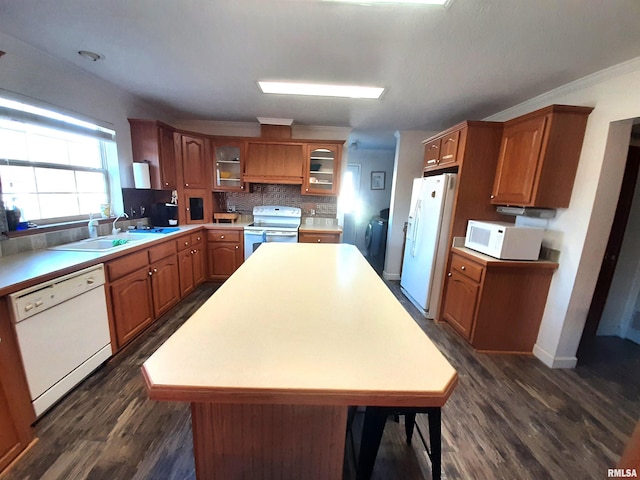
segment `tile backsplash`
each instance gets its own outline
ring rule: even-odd
[[[300,185],[262,184],[252,184],[248,192],[234,192],[216,193],[215,197],[219,209],[235,211],[245,214],[252,214],[253,206],[270,205],[280,205],[301,208],[303,216],[311,216],[335,218],[337,214],[337,200],[336,196],[301,195]]]

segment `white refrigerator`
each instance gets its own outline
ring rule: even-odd
[[[427,318],[432,319],[436,317],[443,284],[444,271],[446,264],[447,243],[456,188],[456,174],[449,173],[435,176],[414,179],[406,235],[406,239],[401,278],[401,289],[404,294],[421,312]]]

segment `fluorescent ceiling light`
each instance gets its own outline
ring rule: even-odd
[[[280,94],[321,96],[354,98],[379,99],[384,91],[383,87],[372,87],[345,85],[312,84],[304,83],[278,82],[259,81],[258,84],[263,93]]]
[[[345,3],[355,3],[363,5],[372,4],[410,4],[433,5],[445,6],[453,0],[322,0],[325,1]]]

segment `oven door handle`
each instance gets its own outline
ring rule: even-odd
[[[295,232],[269,232],[265,234],[268,237],[272,236],[285,237],[297,237],[298,234]]]

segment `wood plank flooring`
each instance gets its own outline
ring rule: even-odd
[[[406,308],[459,372],[460,384],[443,410],[443,479],[607,479],[607,468],[614,467],[640,415],[640,347],[618,339],[609,339],[605,353],[573,370],[550,370],[533,357],[478,354],[445,326],[424,320],[400,293],[397,283],[391,282],[389,286]],[[148,401],[139,369],[146,358],[216,290],[215,285],[203,285],[183,302],[158,321],[149,331],[86,380],[41,419],[35,425],[39,442],[9,470],[3,480],[81,480],[159,479],[186,480],[195,479],[189,405]],[[399,423],[388,420],[372,479],[430,479],[430,468],[417,432],[410,447],[405,444],[402,417]],[[353,451],[348,437],[343,480],[354,480]],[[357,452],[362,415],[357,415],[353,430],[353,438]],[[418,424],[425,436],[428,432],[426,418],[418,416]],[[428,366],[408,365],[407,368],[424,368],[428,373]],[[620,352],[624,353],[621,362],[614,360]]]

